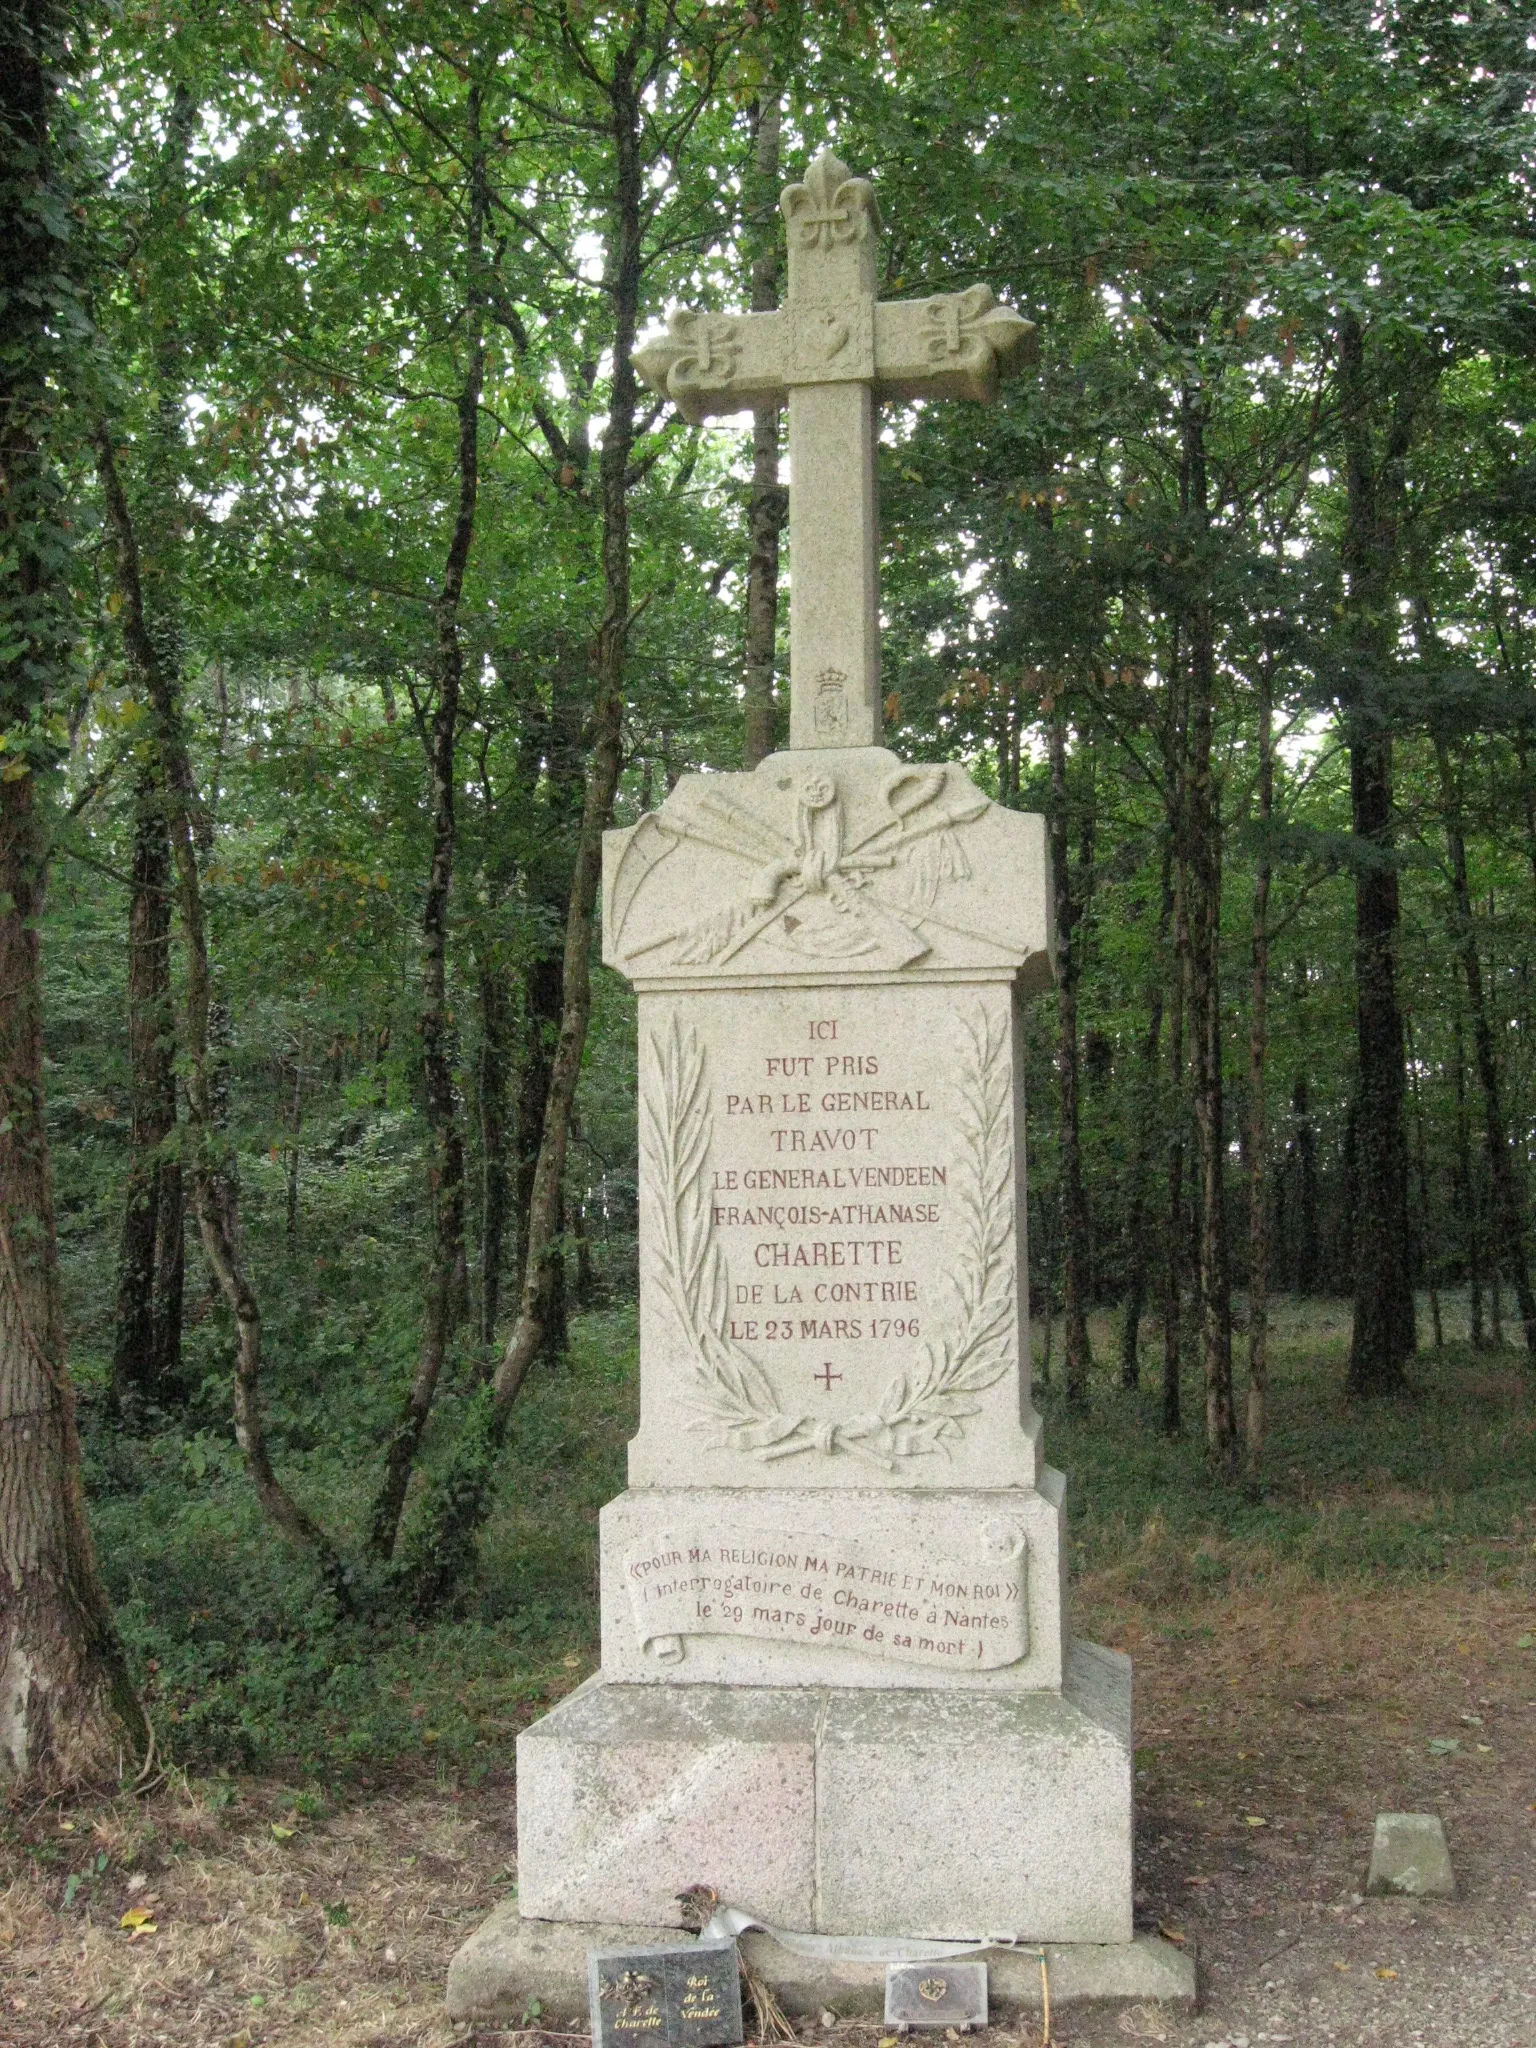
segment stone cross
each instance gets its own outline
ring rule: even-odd
[[[649,386],[670,396],[690,422],[789,400],[791,583],[791,748],[875,746],[881,744],[875,407],[879,400],[961,396],[986,403],[996,397],[998,378],[1029,348],[1035,329],[983,285],[913,301],[876,300],[877,209],[872,187],[827,150],[781,196],[789,249],[787,304],[771,313],[723,314],[676,308],[664,335],[636,352],[635,365]]]

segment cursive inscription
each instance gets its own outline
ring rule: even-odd
[[[879,1657],[934,1667],[988,1669],[1016,1662],[1027,1653],[1023,1533],[1009,1525],[1007,1543],[999,1544],[996,1522],[975,1531],[974,1557],[930,1557],[914,1547],[885,1544],[877,1549],[819,1533],[799,1538],[742,1538],[703,1520],[671,1526],[653,1542],[630,1547],[623,1565],[640,1642],[692,1634],[721,1634],[841,1646]]]

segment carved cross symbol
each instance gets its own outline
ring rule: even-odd
[[[830,1392],[833,1383],[840,1380],[845,1376],[840,1373],[833,1372],[830,1363],[826,1362],[819,1373],[813,1374],[813,1378],[823,1385],[825,1391]]]
[[[1014,365],[1033,339],[1034,328],[983,286],[915,301],[878,302],[875,246],[880,221],[872,188],[826,150],[780,198],[788,228],[789,274],[786,306],[774,313],[719,315],[677,308],[669,315],[667,334],[635,352],[635,365],[647,383],[670,396],[693,422],[789,398],[791,590],[791,747],[879,745],[881,734],[878,640],[878,550],[875,467],[878,400],[929,397],[995,398],[1000,373]]]

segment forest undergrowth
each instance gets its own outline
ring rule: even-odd
[[[135,1439],[110,1426],[104,1407],[86,1400],[87,1481],[102,1566],[163,1753],[193,1771],[280,1771],[322,1781],[426,1769],[469,1779],[505,1767],[515,1731],[596,1664],[599,1507],[624,1487],[624,1449],[638,1412],[634,1310],[617,1308],[575,1319],[568,1357],[540,1367],[517,1408],[480,1569],[448,1610],[414,1616],[379,1575],[356,1574],[350,1614],[314,1571],[265,1531],[230,1433],[193,1408],[174,1425]],[[1536,1590],[1536,1396],[1521,1355],[1453,1343],[1418,1356],[1408,1396],[1353,1406],[1342,1395],[1348,1308],[1328,1301],[1280,1303],[1274,1315],[1270,1468],[1262,1491],[1250,1492],[1213,1477],[1198,1437],[1161,1434],[1156,1387],[1126,1394],[1101,1367],[1085,1415],[1071,1410],[1057,1385],[1038,1388],[1048,1460],[1066,1471],[1077,1627],[1112,1642],[1123,1611],[1178,1632],[1200,1596],[1268,1597],[1280,1587],[1394,1579]],[[358,1556],[377,1461],[365,1359],[321,1341],[273,1377],[271,1431],[285,1477],[300,1501],[323,1509],[346,1554]],[[424,1486],[472,1383],[472,1360],[463,1361],[423,1467]],[[1092,1327],[1099,1359],[1114,1356],[1108,1316]]]

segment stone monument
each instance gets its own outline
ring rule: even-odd
[[[876,299],[877,210],[872,189],[827,152],[781,198],[790,241],[787,305],[773,314],[678,312],[636,363],[693,420],[788,396],[790,453],[791,745],[750,773],[686,775],[658,811],[606,837],[603,957],[635,985],[639,1007],[641,1415],[625,1491],[601,1515],[602,1669],[518,1739],[518,1891],[455,1960],[449,2004],[462,2015],[581,2002],[587,1943],[668,1938],[697,1884],[790,1938],[747,1935],[753,1968],[793,2007],[883,1991],[883,1967],[935,1940],[1046,1945],[1054,1999],[1077,1995],[1193,1996],[1190,1959],[1132,1930],[1131,1670],[1126,1657],[1069,1639],[1064,1621],[1064,1480],[1043,1463],[1028,1362],[1020,999],[1049,985],[1052,945],[1044,820],[998,807],[955,765],[907,765],[881,746],[875,454],[881,398],[990,397],[1033,331],[985,287],[893,304]],[[993,2000],[1038,1995],[1038,1958],[993,1954]]]

